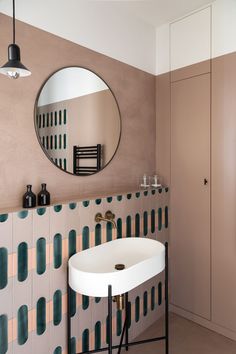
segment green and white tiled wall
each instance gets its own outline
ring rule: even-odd
[[[67,262],[70,255],[82,250],[119,237],[142,236],[152,238],[164,242],[168,239],[168,189],[151,190],[92,200],[74,202],[31,210],[26,210],[0,215],[0,354],[32,354],[55,354],[66,353],[67,276]],[[107,299],[87,297],[72,292],[70,313],[72,317],[72,353],[100,347],[106,345],[107,339],[106,331]],[[163,296],[164,290],[163,273],[128,293],[129,295],[131,316],[130,331],[130,338],[134,338],[144,330],[154,321],[163,314]],[[95,224],[94,217],[98,211],[104,213],[110,209],[115,214],[118,226],[117,230],[112,229],[110,224],[103,223]],[[117,310],[114,303],[113,312],[113,341],[118,344],[119,337],[124,319],[124,313]]]

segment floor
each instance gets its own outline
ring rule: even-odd
[[[198,325],[172,313],[170,315],[170,354],[236,354],[236,342]],[[157,342],[133,347],[129,349],[129,354],[165,354],[164,347],[164,342]],[[148,329],[137,339],[143,339],[162,335],[163,331],[163,325],[162,321],[158,321]],[[124,349],[121,353],[125,353]]]

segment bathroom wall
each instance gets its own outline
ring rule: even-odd
[[[27,184],[33,184],[34,191],[38,192],[41,182],[46,182],[51,193],[54,202],[92,195],[103,194],[136,188],[143,173],[154,174],[155,168],[155,77],[147,73],[115,60],[20,22],[17,22],[17,41],[21,47],[23,63],[31,69],[33,76],[21,80],[13,81],[2,75],[0,77],[0,96],[1,100],[0,113],[1,117],[0,124],[1,173],[0,180],[0,209],[15,207],[21,205],[21,197]],[[39,89],[47,77],[53,72],[62,67],[77,65],[91,69],[105,80],[114,92],[120,108],[122,121],[122,132],[120,145],[115,157],[108,167],[98,174],[86,178],[67,175],[58,169],[47,159],[38,143],[34,128],[34,105]],[[10,18],[0,13],[1,31],[0,45],[1,59],[4,63],[7,59],[7,47],[11,40],[12,23]]]
[[[139,237],[143,236],[163,242],[168,241],[168,203],[169,195],[168,188],[156,190],[138,191],[121,195],[111,195],[104,198],[80,200],[73,199],[68,203],[30,210],[18,210],[12,213],[0,214],[0,349],[0,354],[67,354],[67,348],[67,267],[68,257],[79,251],[119,238],[132,236]],[[70,312],[72,319],[72,354],[91,349],[107,346],[106,322],[107,314],[107,299],[83,296],[72,292]],[[164,314],[164,276],[163,272],[129,292],[129,306],[131,317],[129,328],[130,341]],[[117,311],[115,302],[113,308],[113,343],[118,345],[124,319],[124,311]],[[104,214],[109,209],[116,215],[117,230],[111,228],[111,224],[101,223],[95,223],[94,218],[97,212]]]

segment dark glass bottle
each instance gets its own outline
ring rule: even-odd
[[[41,184],[42,188],[38,195],[38,204],[39,206],[43,206],[50,205],[50,194],[46,189],[46,185],[47,184],[43,183]]]
[[[23,196],[23,208],[34,208],[36,205],[36,196],[32,191],[32,185],[27,185],[27,191]]]

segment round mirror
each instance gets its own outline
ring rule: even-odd
[[[91,71],[87,69],[79,67],[68,67],[60,70],[51,75],[43,85],[38,95],[35,106],[35,126],[39,142],[43,150],[49,159],[58,167],[64,171],[79,176],[87,176],[95,173],[101,170],[111,161],[114,156],[119,144],[121,131],[121,124],[120,113],[117,102],[111,90],[108,86],[101,78]]]

